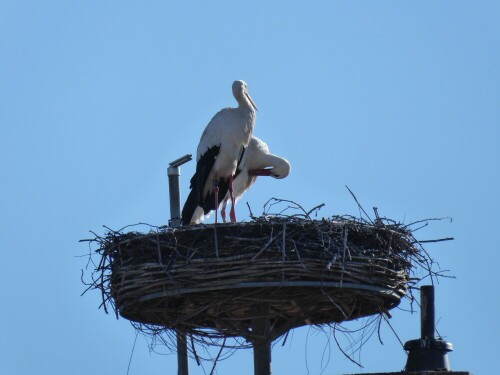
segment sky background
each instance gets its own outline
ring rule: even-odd
[[[173,374],[176,370],[176,356],[151,354],[145,337],[137,337],[129,322],[99,310],[100,296],[96,291],[80,297],[85,288],[80,279],[89,248],[78,240],[90,237],[89,230],[104,234],[103,224],[114,229],[139,222],[163,226],[169,219],[167,163],[186,153],[194,153],[204,127],[219,109],[235,105],[230,86],[235,79],[244,79],[259,109],[254,134],[268,142],[271,151],[290,160],[292,172],[286,180],[260,178],[236,208],[239,219],[248,220],[247,201],[256,214],[271,196],[294,200],[307,209],[325,202],[320,216],[360,213],[344,185],[348,185],[369,212],[376,205],[381,215],[406,223],[427,218],[450,216],[454,221],[435,222],[415,234],[420,240],[454,236],[454,241],[425,246],[433,258],[456,279],[442,279],[436,290],[438,330],[456,348],[449,356],[453,370],[468,370],[477,375],[500,373],[498,340],[500,304],[497,273],[500,259],[497,241],[500,180],[500,3],[496,1],[289,1],[285,2],[185,1],[51,1],[0,0],[0,223],[1,245],[0,374],[9,374]],[[381,328],[382,346],[374,336],[356,358],[364,366],[363,370],[347,360],[325,334],[305,328],[295,330],[284,346],[276,345],[272,353],[274,374],[335,374],[402,370],[407,356],[387,323]],[[403,342],[419,337],[419,315],[393,309],[392,326]],[[218,364],[218,374],[252,374],[252,352],[247,349]],[[186,197],[194,162],[181,167],[182,197]],[[206,362],[204,370],[190,360],[191,375],[209,373],[212,364]]]

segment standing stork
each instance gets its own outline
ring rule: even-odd
[[[226,221],[226,207],[229,200],[231,199],[232,204],[242,196],[255,182],[258,176],[270,176],[279,179],[283,179],[289,175],[291,167],[289,162],[285,159],[270,153],[268,145],[257,137],[253,137],[245,150],[237,169],[233,184],[233,200],[228,194],[224,197],[221,208],[221,215],[224,222]]]
[[[247,85],[244,81],[238,80],[233,82],[232,89],[233,95],[239,106],[235,108],[224,108],[215,115],[204,130],[198,146],[196,171],[190,182],[190,192],[182,211],[182,221],[184,225],[198,222],[200,218],[207,214],[212,210],[216,211],[215,221],[217,224],[218,209],[219,203],[229,191],[231,202],[234,203],[233,188],[233,179],[244,149],[249,143],[252,136],[255,120],[255,113],[257,109],[248,92]],[[230,212],[231,222],[236,222],[236,217],[233,205]]]

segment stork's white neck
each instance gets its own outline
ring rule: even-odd
[[[248,109],[252,112],[256,112],[255,111],[251,103],[245,94],[241,92],[240,92],[234,96],[238,104],[238,108],[241,109]]]

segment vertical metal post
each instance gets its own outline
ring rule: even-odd
[[[170,211],[171,218],[169,224],[173,227],[177,227],[181,225],[180,204],[180,190],[179,186],[180,166],[188,162],[192,159],[192,155],[188,154],[169,163],[168,171],[167,172],[169,180]]]
[[[178,368],[177,375],[189,375],[188,362],[186,334],[177,331],[177,352]]]
[[[254,357],[254,375],[271,375],[271,344],[268,340],[256,343],[255,342],[253,347]]]
[[[180,165],[181,165],[191,160],[191,155],[186,155],[170,163],[168,169],[169,186],[170,206],[170,219],[169,223],[171,227],[177,227],[181,226],[180,203],[180,186],[179,188]],[[187,341],[186,334],[178,331],[176,332],[177,339],[177,348],[178,370],[178,375],[188,375],[189,371],[188,368],[187,345]]]
[[[180,171],[179,167],[175,167],[169,166],[168,171],[169,186],[170,202],[170,221],[169,223],[171,227],[177,227],[181,225],[180,214],[180,192],[179,181]]]
[[[268,314],[268,304],[263,304],[255,309],[256,317],[252,319],[252,332],[255,336],[252,342],[254,358],[254,375],[271,375],[271,341],[270,320]]]
[[[421,286],[420,290],[421,292],[421,339],[435,339],[435,319],[434,286],[427,285],[425,286]]]

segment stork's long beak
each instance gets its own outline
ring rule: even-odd
[[[248,171],[249,176],[270,176],[272,175],[272,171],[271,168],[264,168],[260,169],[252,169]]]
[[[245,89],[244,93],[247,98],[248,99],[255,110],[258,111],[258,110],[255,104],[246,90]]]

